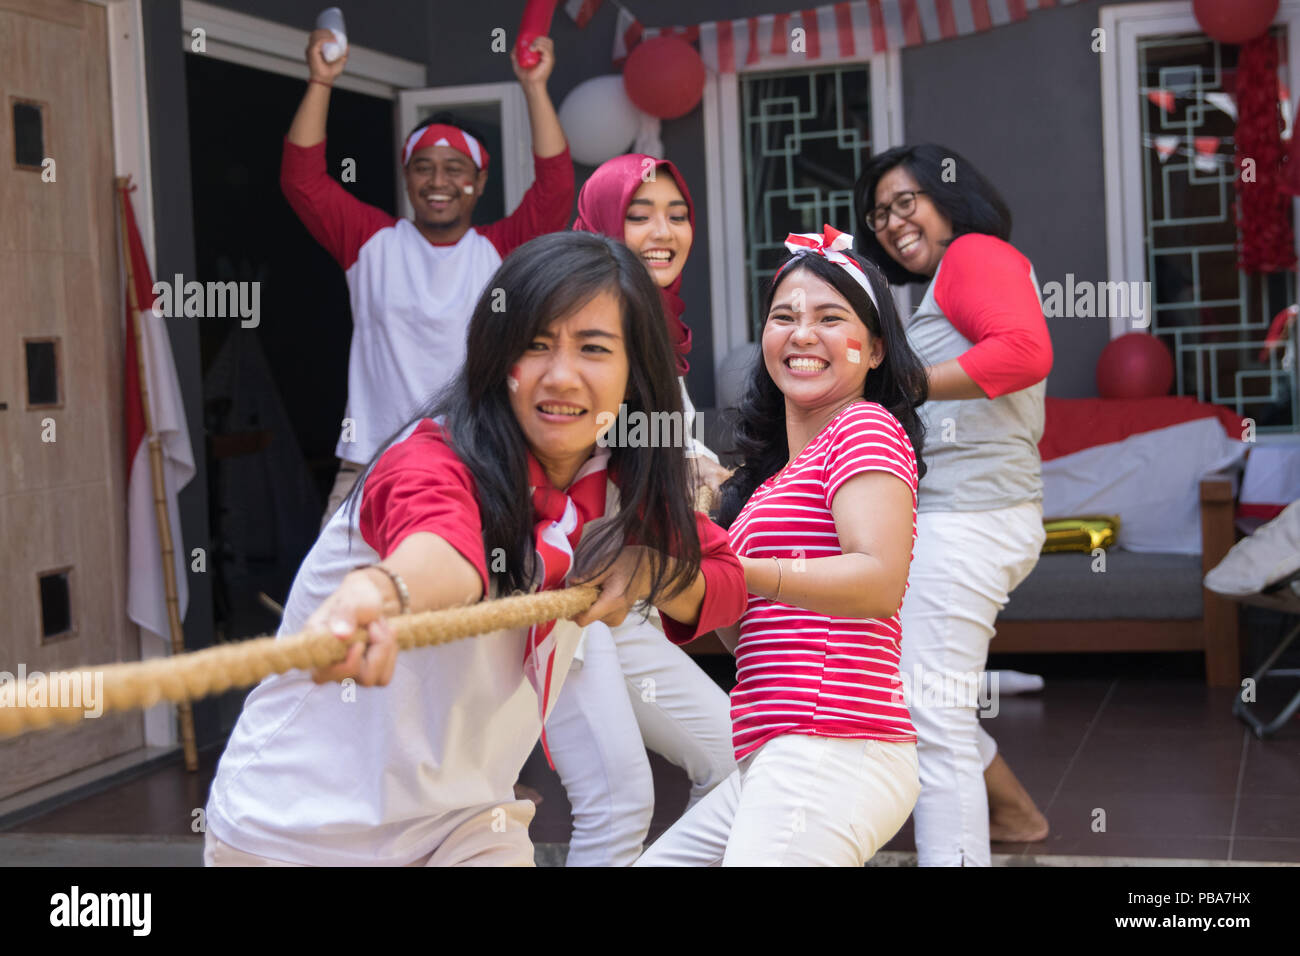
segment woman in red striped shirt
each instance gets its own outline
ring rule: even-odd
[[[923,432],[916,410],[926,397],[925,370],[907,343],[885,280],[876,268],[848,252],[853,239],[827,226],[823,235],[790,236],[786,244],[794,254],[776,274],[767,298],[761,352],[740,410],[738,445],[745,462],[724,486],[720,519],[745,570],[749,604],[737,625],[719,632],[737,656],[738,683],[732,692],[733,743],[740,769],[690,810],[637,863],[642,865],[862,865],[902,827],[919,793],[915,735],[900,688],[898,611],[905,591],[915,532],[915,505]]]

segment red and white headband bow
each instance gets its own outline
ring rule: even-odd
[[[489,160],[489,153],[476,138],[455,126],[444,124],[430,124],[416,130],[408,137],[403,152],[403,166],[407,165],[416,150],[433,146],[447,146],[467,156],[480,171],[487,168]]]
[[[820,255],[844,268],[854,280],[866,293],[879,315],[880,307],[867,275],[855,261],[842,254],[842,250],[851,250],[855,238],[826,224],[822,235],[814,234],[789,234],[784,244],[789,251],[795,255],[806,253]]]

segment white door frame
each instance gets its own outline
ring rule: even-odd
[[[1143,36],[1201,32],[1190,2],[1179,2],[1158,2],[1104,6],[1099,13],[1099,23],[1108,41],[1106,51],[1100,55],[1108,280],[1113,281],[1140,281],[1148,278],[1143,229],[1144,196],[1142,175],[1143,147],[1140,141],[1140,100],[1130,93],[1138,88],[1136,42]],[[1288,87],[1300,91],[1300,0],[1282,0],[1276,21],[1288,24]],[[1112,339],[1134,330],[1124,316],[1110,316],[1110,335]],[[1144,329],[1150,329],[1151,314],[1143,315]],[[1292,204],[1300,222],[1300,201]],[[1296,249],[1300,253],[1300,232]]]
[[[782,68],[760,62],[753,66],[737,66],[736,73],[708,72],[703,96],[705,143],[706,183],[714,367],[716,373],[730,352],[737,347],[750,342],[750,319],[746,307],[744,196],[739,74],[776,71]],[[871,85],[872,143],[876,152],[903,143],[902,90],[900,57],[896,49],[869,57],[828,57],[806,65],[813,68],[859,65],[868,67]],[[901,309],[908,308],[906,290],[899,296]]]

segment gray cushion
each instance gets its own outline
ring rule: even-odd
[[[1200,556],[1130,552],[1113,546],[1106,554],[1106,572],[1093,572],[1091,553],[1055,553],[1042,555],[1034,569],[1013,593],[1000,618],[1010,620],[1091,620],[1124,618],[1155,619],[1200,619],[1203,614]]]

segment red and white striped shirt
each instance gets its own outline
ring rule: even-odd
[[[750,594],[742,619],[736,654],[738,682],[731,694],[734,748],[738,761],[777,735],[793,733],[902,742],[917,739],[902,694],[899,670],[901,632],[898,614],[886,619],[839,619]],[[913,495],[913,545],[915,541],[916,458],[907,434],[896,418],[879,404],[862,401],[844,408],[788,466],[756,489],[729,530],[731,544],[737,556],[812,560],[842,554],[831,506],[838,489],[853,476],[868,471],[885,471],[906,482]]]

